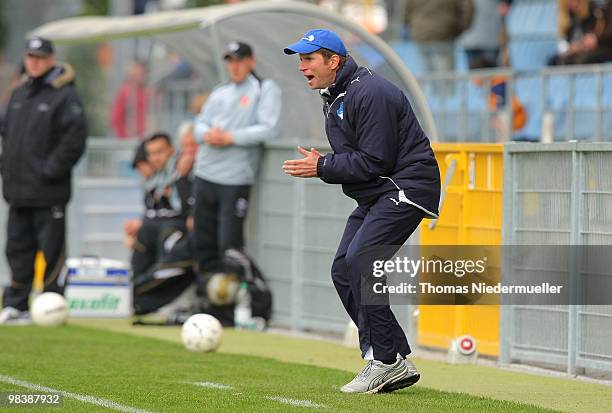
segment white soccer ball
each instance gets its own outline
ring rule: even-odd
[[[203,352],[208,352],[216,350],[222,342],[223,330],[221,323],[214,317],[208,314],[194,314],[185,321],[182,327],[182,331],[181,335],[184,346],[190,351]]]
[[[236,297],[240,284],[237,277],[233,274],[217,273],[211,276],[206,285],[207,296],[211,302],[216,305],[227,305],[235,303]]]
[[[31,306],[30,311],[33,322],[37,325],[44,326],[56,326],[64,324],[68,318],[68,307],[66,301],[62,295],[54,292],[46,292],[36,297]]]

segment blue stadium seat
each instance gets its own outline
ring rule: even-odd
[[[510,60],[513,68],[517,70],[535,70],[540,69],[546,66],[549,58],[557,53],[557,40],[553,38],[551,39],[539,39],[511,40],[509,46]]]
[[[418,76],[424,73],[424,69],[418,49],[415,43],[410,41],[392,42],[389,44],[392,48],[400,57],[409,69],[417,76]],[[468,71],[468,63],[464,48],[457,44],[454,49],[455,70],[462,73]]]
[[[510,39],[509,48],[511,62],[513,67],[518,70],[534,70],[546,66],[548,59],[557,52],[557,0],[515,0],[507,20],[507,27]]]
[[[596,76],[592,74],[586,74],[575,77],[574,83],[573,104],[575,108],[595,108],[597,105]]]
[[[507,29],[510,37],[521,37],[523,38],[545,36],[545,37],[556,36],[557,32],[557,0],[515,0],[512,5],[510,12],[507,18]]]
[[[457,72],[464,73],[469,70],[467,56],[464,48],[460,45],[457,42],[454,51],[455,65],[455,69]]]
[[[604,107],[609,108],[607,109],[612,109],[612,73],[604,76],[602,80],[602,86],[603,102]],[[612,63],[608,65],[612,68]]]
[[[397,53],[404,63],[412,72],[416,76],[422,75],[424,70],[422,64],[420,56],[416,46],[413,42],[400,41],[390,43],[391,48]]]

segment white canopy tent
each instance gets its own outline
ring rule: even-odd
[[[434,141],[437,137],[436,128],[425,98],[414,77],[390,47],[379,38],[369,33],[361,27],[339,16],[328,13],[315,6],[306,3],[290,1],[255,1],[204,8],[187,9],[124,17],[82,17],[61,20],[42,25],[29,34],[50,38],[59,45],[66,45],[141,37],[148,37],[162,42],[185,58],[202,79],[207,79],[207,89],[226,78],[222,54],[228,41],[237,40],[247,42],[253,46],[257,60],[257,73],[264,78],[271,78],[278,82],[283,91],[283,139],[294,138],[316,142],[323,141],[321,102],[317,94],[309,89],[297,68],[298,63],[296,57],[284,56],[283,47],[297,40],[303,33],[313,28],[327,28],[336,31],[344,40],[350,53],[359,64],[367,66],[402,88],[409,98],[423,128]]]

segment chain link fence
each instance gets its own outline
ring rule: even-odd
[[[556,144],[511,144],[506,146],[504,164],[504,200],[503,245],[611,245],[612,236],[612,143],[560,143]],[[500,329],[500,363],[513,362],[550,365],[564,369],[570,374],[582,373],[586,368],[612,372],[612,306],[592,305],[547,306],[543,305],[502,305]],[[581,280],[592,275],[578,264],[569,268],[575,279]],[[509,281],[516,277],[509,262],[505,259],[502,270],[502,277]],[[610,271],[598,276],[611,277]]]

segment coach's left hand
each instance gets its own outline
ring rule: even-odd
[[[309,152],[298,145],[298,150],[304,157],[303,159],[287,160],[283,163],[283,171],[287,174],[296,177],[308,178],[317,177],[317,163],[321,155],[316,149],[312,148]]]

